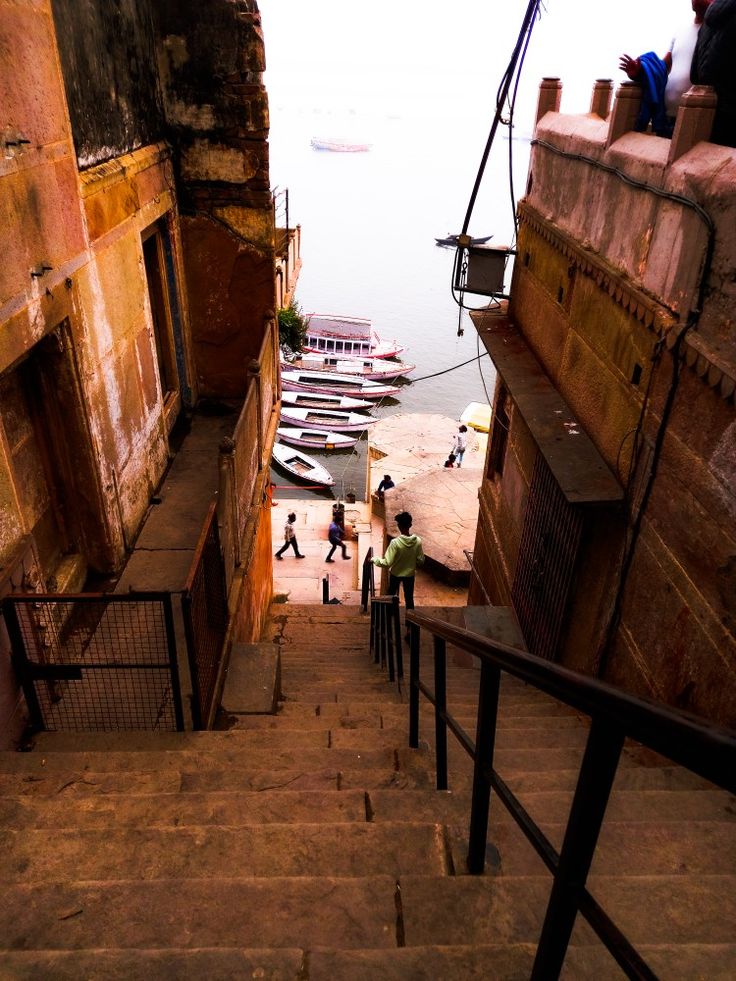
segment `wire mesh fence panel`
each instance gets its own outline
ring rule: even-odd
[[[183,724],[170,595],[165,593],[120,595],[13,595],[3,600],[3,612],[11,639],[14,664],[24,691],[34,726],[48,730],[119,730],[123,729],[182,730]]]

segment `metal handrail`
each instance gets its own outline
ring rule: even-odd
[[[370,651],[373,655],[373,662],[387,669],[389,683],[396,683],[399,693],[401,693],[401,683],[404,677],[399,600],[397,595],[373,597],[371,603]]]
[[[655,975],[585,887],[625,738],[634,739],[732,793],[736,787],[736,734],[695,716],[628,693],[535,656],[416,611],[406,611],[410,631],[410,708],[409,745],[419,748],[419,698],[421,693],[434,705],[437,789],[447,789],[447,728],[475,762],[467,863],[470,874],[481,874],[484,868],[491,787],[495,792],[555,878],[531,976],[538,981],[559,977],[577,914],[582,914],[629,978],[655,979]],[[500,681],[502,670],[591,717],[591,726],[561,851],[557,851],[492,766]],[[480,658],[481,672],[475,743],[447,711],[446,684],[446,642]],[[435,683],[433,693],[420,679],[420,627],[433,634]]]
[[[363,613],[367,612],[369,596],[374,598],[375,594],[374,567],[372,560],[374,552],[372,546],[369,547],[363,562],[361,584],[361,606]]]

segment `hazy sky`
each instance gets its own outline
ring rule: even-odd
[[[302,0],[260,0],[267,51],[267,84],[272,100],[332,101],[336,105],[354,98],[389,106],[393,100],[424,100],[431,111],[433,100],[451,98],[460,116],[481,97],[485,100],[496,89],[526,9],[526,0],[452,0],[396,0],[391,4],[368,6],[364,0],[322,0],[308,5]],[[617,68],[618,57],[623,50],[634,54],[653,49],[663,54],[677,25],[692,15],[689,0],[593,0],[546,0],[541,19],[536,25],[524,72],[524,101],[528,103],[542,75],[559,75],[565,84],[563,111],[586,111],[593,79],[600,77],[624,78]]]

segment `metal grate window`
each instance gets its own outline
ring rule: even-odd
[[[582,526],[582,510],[569,504],[542,455],[538,452],[531,483],[512,594],[512,600],[529,652],[551,660],[556,659],[577,558]]]

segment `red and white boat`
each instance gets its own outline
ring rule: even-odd
[[[282,361],[282,366],[295,370],[329,372],[343,374],[353,374],[374,381],[394,380],[409,374],[415,369],[415,365],[395,360],[352,357],[348,358],[343,358],[327,355],[319,355],[311,352],[292,361]]]
[[[347,317],[338,315],[313,313],[307,316],[307,326],[303,349],[310,352],[341,357],[393,358],[405,350],[396,340],[388,341],[383,340],[373,331],[371,321],[365,318]]]
[[[358,410],[365,410],[373,407],[369,400],[353,398],[346,396],[323,393],[322,394],[297,391],[282,391],[281,397],[283,406],[304,409],[335,410],[342,412],[354,412]]]
[[[401,391],[398,387],[376,382],[354,375],[315,371],[295,370],[282,370],[281,377],[283,389],[287,391],[308,391],[322,393],[348,395],[364,399],[375,400],[397,395]]]
[[[293,427],[324,429],[332,431],[362,431],[379,420],[374,417],[355,412],[346,412],[331,410],[307,409],[294,408],[282,403],[280,421]]]
[[[277,430],[277,436],[281,442],[303,447],[323,450],[346,449],[352,448],[357,442],[358,437],[345,435],[340,433],[310,428],[303,428],[280,426]]]

